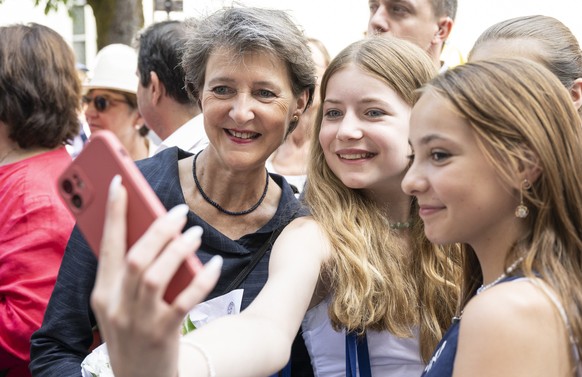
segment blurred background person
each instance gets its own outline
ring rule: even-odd
[[[51,294],[68,239],[74,224],[74,219],[58,196],[56,185],[57,178],[71,160],[64,144],[79,133],[78,111],[80,104],[81,86],[77,76],[73,51],[58,33],[41,24],[0,26],[0,204],[0,301],[0,375],[8,377],[30,376],[28,369],[31,333],[40,327],[47,303]]]
[[[90,135],[90,131],[84,115],[83,110],[79,106],[79,120],[80,126],[79,133],[66,146],[68,153],[74,158],[80,153],[84,146]],[[82,63],[76,63],[76,68],[79,79],[82,85],[88,80],[88,75],[89,71],[86,65]]]
[[[183,150],[195,153],[203,149],[208,145],[208,139],[206,135],[200,109],[197,103],[189,97],[185,87],[185,73],[181,65],[184,45],[186,41],[186,28],[184,22],[178,21],[164,21],[153,24],[137,35],[138,58],[137,69],[139,80],[137,91],[138,106],[148,128],[161,138],[161,143],[157,148],[156,153],[172,146],[176,146]],[[196,21],[192,18],[188,24],[195,28]]]
[[[469,61],[475,61],[494,58],[507,57],[521,57],[529,59],[541,64],[554,73],[569,91],[575,107],[582,117],[582,51],[578,41],[570,29],[560,21],[552,17],[540,15],[533,15],[508,19],[492,25],[480,35],[469,54]]]
[[[313,103],[304,113],[299,120],[297,128],[273,154],[267,162],[267,169],[271,172],[284,176],[298,194],[302,192],[305,183],[307,167],[309,156],[309,148],[318,109],[321,102],[319,90],[319,86],[324,72],[331,60],[329,52],[323,43],[319,40],[315,38],[308,38],[308,45],[310,48],[315,65],[315,71],[317,78],[317,86],[313,98]]]
[[[390,35],[410,41],[419,46],[427,52],[435,65],[442,72],[448,68],[440,58],[446,41],[450,35],[453,27],[457,9],[457,0],[418,0],[414,2],[397,0],[369,0],[370,17],[368,24],[368,35]]]
[[[83,100],[85,117],[91,132],[102,129],[110,130],[116,135],[127,150],[132,159],[139,160],[151,156],[158,147],[153,139],[148,137],[149,129],[144,126],[145,122],[138,109],[137,98],[138,79],[136,75],[137,65],[137,53],[132,47],[121,44],[112,44],[103,48],[97,55],[90,79],[83,85],[85,94]]]

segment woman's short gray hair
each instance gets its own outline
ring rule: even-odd
[[[309,93],[307,107],[311,104],[312,98],[316,83],[315,71],[310,49],[307,43],[307,39],[298,27],[284,11],[249,7],[226,7],[203,19],[186,22],[193,25],[189,30],[182,63],[186,76],[186,85],[189,93],[196,101],[200,100],[200,92],[204,84],[206,65],[211,54],[218,49],[225,48],[237,55],[231,59],[242,58],[246,53],[257,52],[266,52],[286,63],[290,77],[291,87],[294,95],[298,96],[307,89]]]

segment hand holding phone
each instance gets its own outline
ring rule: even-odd
[[[82,151],[66,170],[60,176],[58,182],[59,193],[67,206],[76,219],[79,228],[93,252],[98,256],[102,238],[109,184],[115,175],[120,175],[128,196],[127,211],[127,236],[126,243],[128,249],[142,236],[154,220],[167,212],[123,146],[114,134],[109,131],[103,130],[94,133]],[[201,262],[193,255],[181,265],[169,284],[164,297],[167,302],[172,302],[177,295],[191,282],[197,271],[201,268]]]

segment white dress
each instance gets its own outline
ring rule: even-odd
[[[337,332],[332,328],[328,315],[329,297],[307,312],[302,324],[303,335],[307,349],[310,355],[315,377],[346,377],[345,331]],[[372,375],[382,377],[416,377],[420,376],[425,366],[420,357],[417,331],[414,338],[398,338],[388,332],[381,332],[367,331],[367,337]]]

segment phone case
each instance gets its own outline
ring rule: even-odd
[[[61,175],[58,181],[58,186],[61,196],[69,209],[75,217],[79,228],[93,252],[98,256],[102,237],[109,186],[113,177],[118,173],[122,178],[122,182],[128,193],[127,224],[127,241],[128,249],[142,236],[155,219],[167,212],[121,143],[111,131],[102,130],[94,133],[79,155]],[[185,261],[169,284],[164,297],[167,302],[172,302],[177,295],[188,285],[202,264],[194,255]]]

